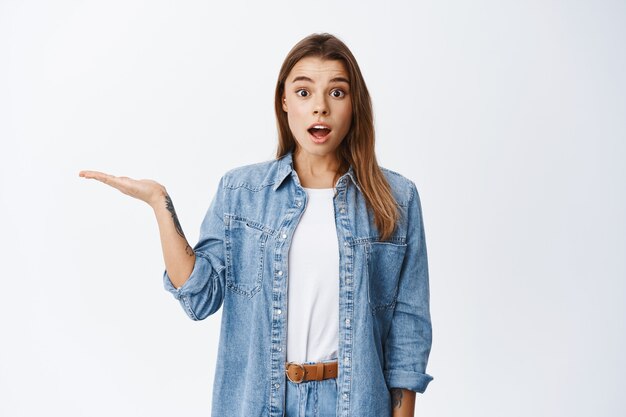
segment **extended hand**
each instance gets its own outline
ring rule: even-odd
[[[162,200],[167,195],[165,187],[155,181],[148,179],[137,180],[123,176],[119,177],[96,171],[85,170],[78,173],[80,177],[95,179],[117,189],[125,194],[138,199],[144,201],[154,208],[157,203]]]

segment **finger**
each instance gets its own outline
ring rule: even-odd
[[[80,171],[79,176],[86,178],[99,180],[101,181],[113,178],[114,176],[102,172],[89,170],[82,170],[84,171]]]
[[[124,176],[116,176],[97,171],[88,171],[86,170],[79,173],[80,177],[95,179],[112,187],[127,195],[138,198],[140,192],[136,185],[137,181],[131,178]]]
[[[113,175],[97,171],[81,171],[82,176],[86,178],[94,179],[113,187],[121,191],[125,191],[123,189],[128,181],[127,177],[117,177]],[[127,178],[123,180],[122,178]]]

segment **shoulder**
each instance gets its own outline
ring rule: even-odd
[[[417,191],[415,183],[405,176],[397,172],[387,168],[379,166],[391,188],[393,194],[397,202],[401,206],[408,206],[415,197],[416,199]]]
[[[233,189],[243,187],[252,190],[258,190],[274,184],[279,172],[279,163],[280,159],[272,159],[255,163],[239,166],[226,171],[222,178],[222,184],[223,188],[228,188]]]

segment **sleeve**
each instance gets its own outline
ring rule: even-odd
[[[224,176],[219,181],[218,189],[212,200],[201,225],[198,243],[193,248],[195,255],[195,263],[189,279],[178,289],[174,287],[166,270],[164,271],[163,278],[164,287],[178,300],[188,316],[193,320],[201,320],[216,312],[221,306],[223,301],[225,284],[225,260],[224,238],[225,234],[224,211]]]
[[[422,393],[433,378],[425,372],[432,343],[432,330],[429,305],[429,279],[425,238],[420,199],[415,184],[411,182],[412,195],[409,201],[407,219],[407,249],[400,274],[396,303],[388,336],[385,342],[385,365],[384,376],[389,388],[402,388]]]

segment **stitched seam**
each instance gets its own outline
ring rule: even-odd
[[[188,313],[192,318],[194,320],[199,320],[192,309],[188,299],[188,296],[183,295],[180,297],[183,302]]]

